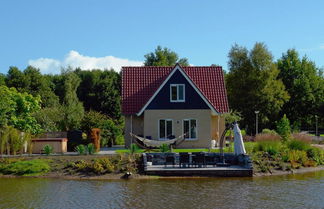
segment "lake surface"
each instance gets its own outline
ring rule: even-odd
[[[320,171],[312,173],[270,177],[244,178],[217,178],[183,179],[145,180],[119,180],[115,181],[93,180],[73,180],[30,178],[16,178],[12,179],[0,178],[0,208],[115,208],[170,208],[174,209],[179,208],[267,208],[317,208],[324,209],[324,171]]]

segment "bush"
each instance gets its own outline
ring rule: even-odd
[[[290,122],[288,118],[287,118],[285,114],[284,114],[283,118],[279,121],[277,123],[277,132],[282,138],[282,140],[287,141],[290,137],[291,131],[290,126]]]
[[[131,144],[130,149],[130,153],[132,154],[137,153],[141,152],[140,151],[139,147],[135,144]]]
[[[49,166],[47,161],[38,159],[34,159],[36,160],[22,161],[17,161],[9,162],[6,164],[2,163],[2,165],[0,168],[0,173],[6,174],[21,175],[29,176],[30,175],[39,175],[47,172],[50,171],[50,166]]]
[[[95,153],[95,147],[93,143],[89,143],[86,147],[87,154],[92,155]]]
[[[262,134],[269,134],[274,135],[278,135],[278,133],[274,130],[267,129],[263,129],[262,132]]]
[[[316,164],[321,165],[324,163],[324,152],[319,148],[314,147],[310,147],[307,151],[307,156],[312,160],[316,162]]]
[[[253,149],[255,151],[253,152],[261,151],[269,153],[271,155],[275,155],[279,153],[280,151],[281,144],[280,141],[275,141],[277,140],[272,141],[262,140],[264,141],[260,141],[256,142],[256,143]]]
[[[309,159],[307,157],[307,153],[304,151],[296,150],[292,150],[288,152],[288,160],[291,164],[292,168],[299,168],[301,165],[306,166],[308,163]]]
[[[170,149],[169,145],[165,144],[162,144],[159,148],[160,152],[165,153],[165,152],[169,152],[170,150]]]
[[[47,145],[44,146],[43,149],[46,155],[49,155],[53,153],[53,147],[47,144]]]
[[[287,145],[290,150],[295,150],[306,151],[310,148],[310,144],[304,141],[301,141],[299,140],[294,139],[292,140],[289,142],[288,141],[288,145]]]
[[[75,147],[75,151],[78,152],[79,155],[85,155],[86,153],[86,147],[82,144],[79,145]]]

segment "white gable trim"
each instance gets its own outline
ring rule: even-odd
[[[169,75],[163,82],[153,95],[148,101],[137,114],[137,116],[140,116],[160,91],[177,70],[179,70],[184,77],[186,78],[189,83],[196,91],[199,95],[212,111],[212,114],[216,115],[220,115],[221,114],[217,111],[216,110],[205,97],[195,85],[187,75],[178,64],[177,64],[173,70]]]

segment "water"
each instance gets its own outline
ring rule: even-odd
[[[186,209],[191,208],[274,208],[324,208],[324,171],[319,172],[284,176],[249,178],[214,178],[147,180],[131,180],[127,181],[123,180],[112,181],[94,180],[73,180],[30,178],[14,178],[12,179],[0,178],[0,208],[115,208],[148,208],[152,209],[157,208],[182,208]]]

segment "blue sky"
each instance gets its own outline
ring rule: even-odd
[[[251,48],[255,42],[265,42],[277,60],[288,48],[296,48],[302,55],[306,55],[320,67],[324,67],[324,1],[281,1],[277,0],[267,1],[232,1],[164,0],[131,1],[67,0],[44,1],[2,0],[0,4],[0,72],[4,73],[8,71],[9,66],[16,66],[23,70],[29,63],[35,65],[47,73],[57,73],[60,66],[68,65],[89,68],[95,67],[102,68],[119,67],[123,65],[140,65],[144,59],[144,54],[153,51],[158,44],[169,48],[178,53],[180,57],[187,57],[192,65],[203,65],[218,64],[227,70],[227,54],[234,43]]]

